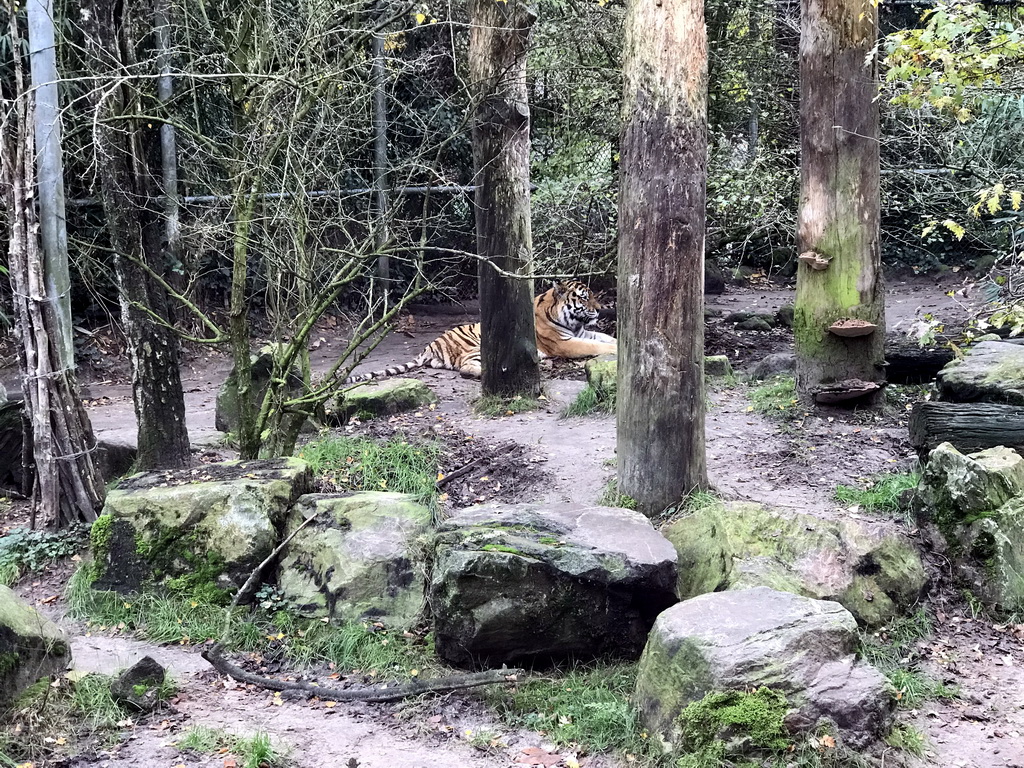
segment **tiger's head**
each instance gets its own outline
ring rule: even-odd
[[[553,313],[561,324],[571,327],[580,328],[586,327],[596,322],[603,307],[596,293],[590,290],[588,286],[575,280],[556,283],[552,289],[552,296],[554,300]]]

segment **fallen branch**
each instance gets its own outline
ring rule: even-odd
[[[255,685],[265,689],[279,691],[298,691],[307,695],[337,701],[388,702],[426,693],[458,690],[505,682],[515,682],[524,671],[520,669],[504,669],[422,680],[376,688],[341,689],[318,686],[307,683],[276,680],[247,672],[225,658],[221,652],[221,645],[217,643],[202,652],[202,656],[217,670],[241,683]]]
[[[483,460],[482,457],[480,457],[471,461],[467,464],[457,469],[446,475],[436,482],[436,488],[440,489],[454,480],[467,474]]]

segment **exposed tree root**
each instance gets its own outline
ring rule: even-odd
[[[225,658],[221,651],[221,647],[218,643],[202,652],[202,656],[216,669],[239,682],[277,691],[298,691],[307,695],[338,701],[389,702],[425,693],[458,690],[505,682],[515,682],[518,675],[524,674],[522,669],[503,669],[424,680],[416,680],[401,684],[387,685],[372,688],[342,689],[318,686],[300,682],[291,682],[272,679],[247,672]]]

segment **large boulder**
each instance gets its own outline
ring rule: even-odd
[[[352,621],[364,619],[380,620],[389,626],[405,629],[411,626],[421,614],[424,605],[426,540],[431,530],[431,512],[411,496],[397,493],[363,492],[351,494],[309,494],[300,498],[288,516],[285,531],[289,535],[311,517],[316,518],[294,536],[280,564],[278,583],[284,599],[293,611],[303,615]]]
[[[524,505],[489,504],[464,510],[442,524],[435,543],[433,568],[428,599],[435,622],[435,640],[438,653],[453,665],[466,666],[595,658],[604,654],[637,658],[656,615],[675,601],[676,552],[643,515],[626,509],[570,505],[559,508]]]
[[[0,710],[28,687],[41,678],[63,673],[70,661],[70,648],[66,637],[56,625],[20,599],[7,586],[0,586]]]
[[[171,586],[195,586],[217,582],[225,589],[241,587],[253,569],[273,551],[286,511],[298,497],[310,489],[311,476],[306,463],[296,458],[208,464],[196,469],[139,473],[123,480],[107,496],[102,516],[94,523],[91,534],[95,588],[131,592],[150,579],[169,580]]]
[[[819,599],[833,600],[844,606],[865,626],[878,626],[915,607],[928,580],[918,551],[906,537],[883,524],[850,520],[833,521],[742,502],[726,502],[700,508],[668,525],[664,532],[679,554],[679,598],[684,599],[715,591],[763,586]]]
[[[233,366],[218,393],[215,404],[215,428],[221,432],[237,434],[239,425],[239,412],[237,388],[237,372]],[[251,386],[254,401],[258,408],[270,383],[274,370],[275,356],[281,353],[284,345],[278,344],[267,344],[251,357]],[[296,366],[288,377],[289,393],[296,394],[302,391],[303,381],[301,374]]]
[[[379,381],[372,381],[347,390],[339,394],[331,419],[343,424],[347,423],[353,416],[362,420],[414,410],[437,402],[437,397],[421,380],[409,378],[387,378]]]
[[[983,401],[988,402],[1000,402],[1020,405],[1024,403],[1024,346],[1002,341],[986,341],[974,345],[961,359],[949,363],[936,375],[940,399],[959,402]]]
[[[965,455],[948,443],[943,443],[931,451],[917,491],[918,512],[923,524],[932,524],[941,533],[961,577],[984,603],[1009,611],[1024,610],[1024,459],[1014,450],[1001,446]]]
[[[785,695],[789,709],[783,721],[790,733],[810,732],[824,726],[834,731],[845,745],[860,750],[887,732],[895,704],[888,681],[876,669],[856,659],[858,639],[856,620],[839,604],[759,587],[752,589],[714,593],[687,600],[666,610],[656,621],[639,664],[635,696],[645,727],[672,745],[680,745],[687,737],[680,729],[679,717],[687,705],[717,691],[745,691],[765,687]]]

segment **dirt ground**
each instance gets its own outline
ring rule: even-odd
[[[288,749],[297,766],[475,767],[508,765],[538,751],[562,754],[536,733],[506,732],[473,696],[450,696],[399,706],[333,706],[281,701],[216,676],[193,647],[156,647],[127,638],[94,633],[63,617],[59,588],[67,566],[22,583],[19,591],[63,623],[75,638],[73,650],[77,669],[111,672],[148,653],[171,667],[181,691],[171,710],[127,728],[123,743],[76,759],[73,766],[225,766],[223,757],[182,754],[172,743],[191,724],[213,725],[240,733],[265,732]],[[440,398],[436,408],[354,427],[353,432],[444,436],[444,473],[476,460],[478,464],[449,490],[452,506],[492,499],[595,503],[614,472],[615,424],[611,415],[564,420],[559,414],[584,386],[578,363],[561,363],[546,371],[546,408],[495,420],[474,415],[471,406],[480,386],[451,372],[428,370],[417,373]],[[833,501],[834,486],[887,471],[909,469],[914,458],[907,441],[905,409],[898,405],[877,413],[835,410],[809,414],[783,426],[749,411],[748,384],[714,387],[707,418],[707,448],[710,477],[717,492],[726,497],[758,501],[826,517],[860,514]],[[914,655],[936,677],[961,689],[957,700],[928,702],[909,718],[929,738],[928,753],[913,766],[972,768],[1024,767],[1024,632],[973,615],[952,589],[942,562],[935,562],[931,607],[938,617],[934,636],[920,643]],[[971,313],[971,299],[957,279],[908,278],[890,280],[887,298],[888,329],[904,330],[925,313],[934,313],[953,326]],[[213,426],[215,393],[230,367],[226,357],[208,352],[191,356],[183,368],[190,436],[207,461],[228,456]],[[85,383],[90,415],[99,437],[132,442],[136,427],[122,361]],[[469,305],[463,314],[420,308],[374,352],[361,370],[410,360],[447,327],[475,319]],[[707,331],[715,352],[728,354],[740,372],[769,352],[793,348],[791,333],[741,333],[720,318],[712,318]],[[723,296],[709,297],[708,308],[726,314],[739,310],[772,311],[793,298],[792,290],[765,285],[730,289]],[[324,365],[346,341],[338,328],[325,327],[314,345],[314,365]],[[502,733],[501,744],[484,752],[470,745],[468,732]],[[615,766],[614,759],[598,756],[580,764]],[[0,379],[12,389],[11,371],[5,371]]]

